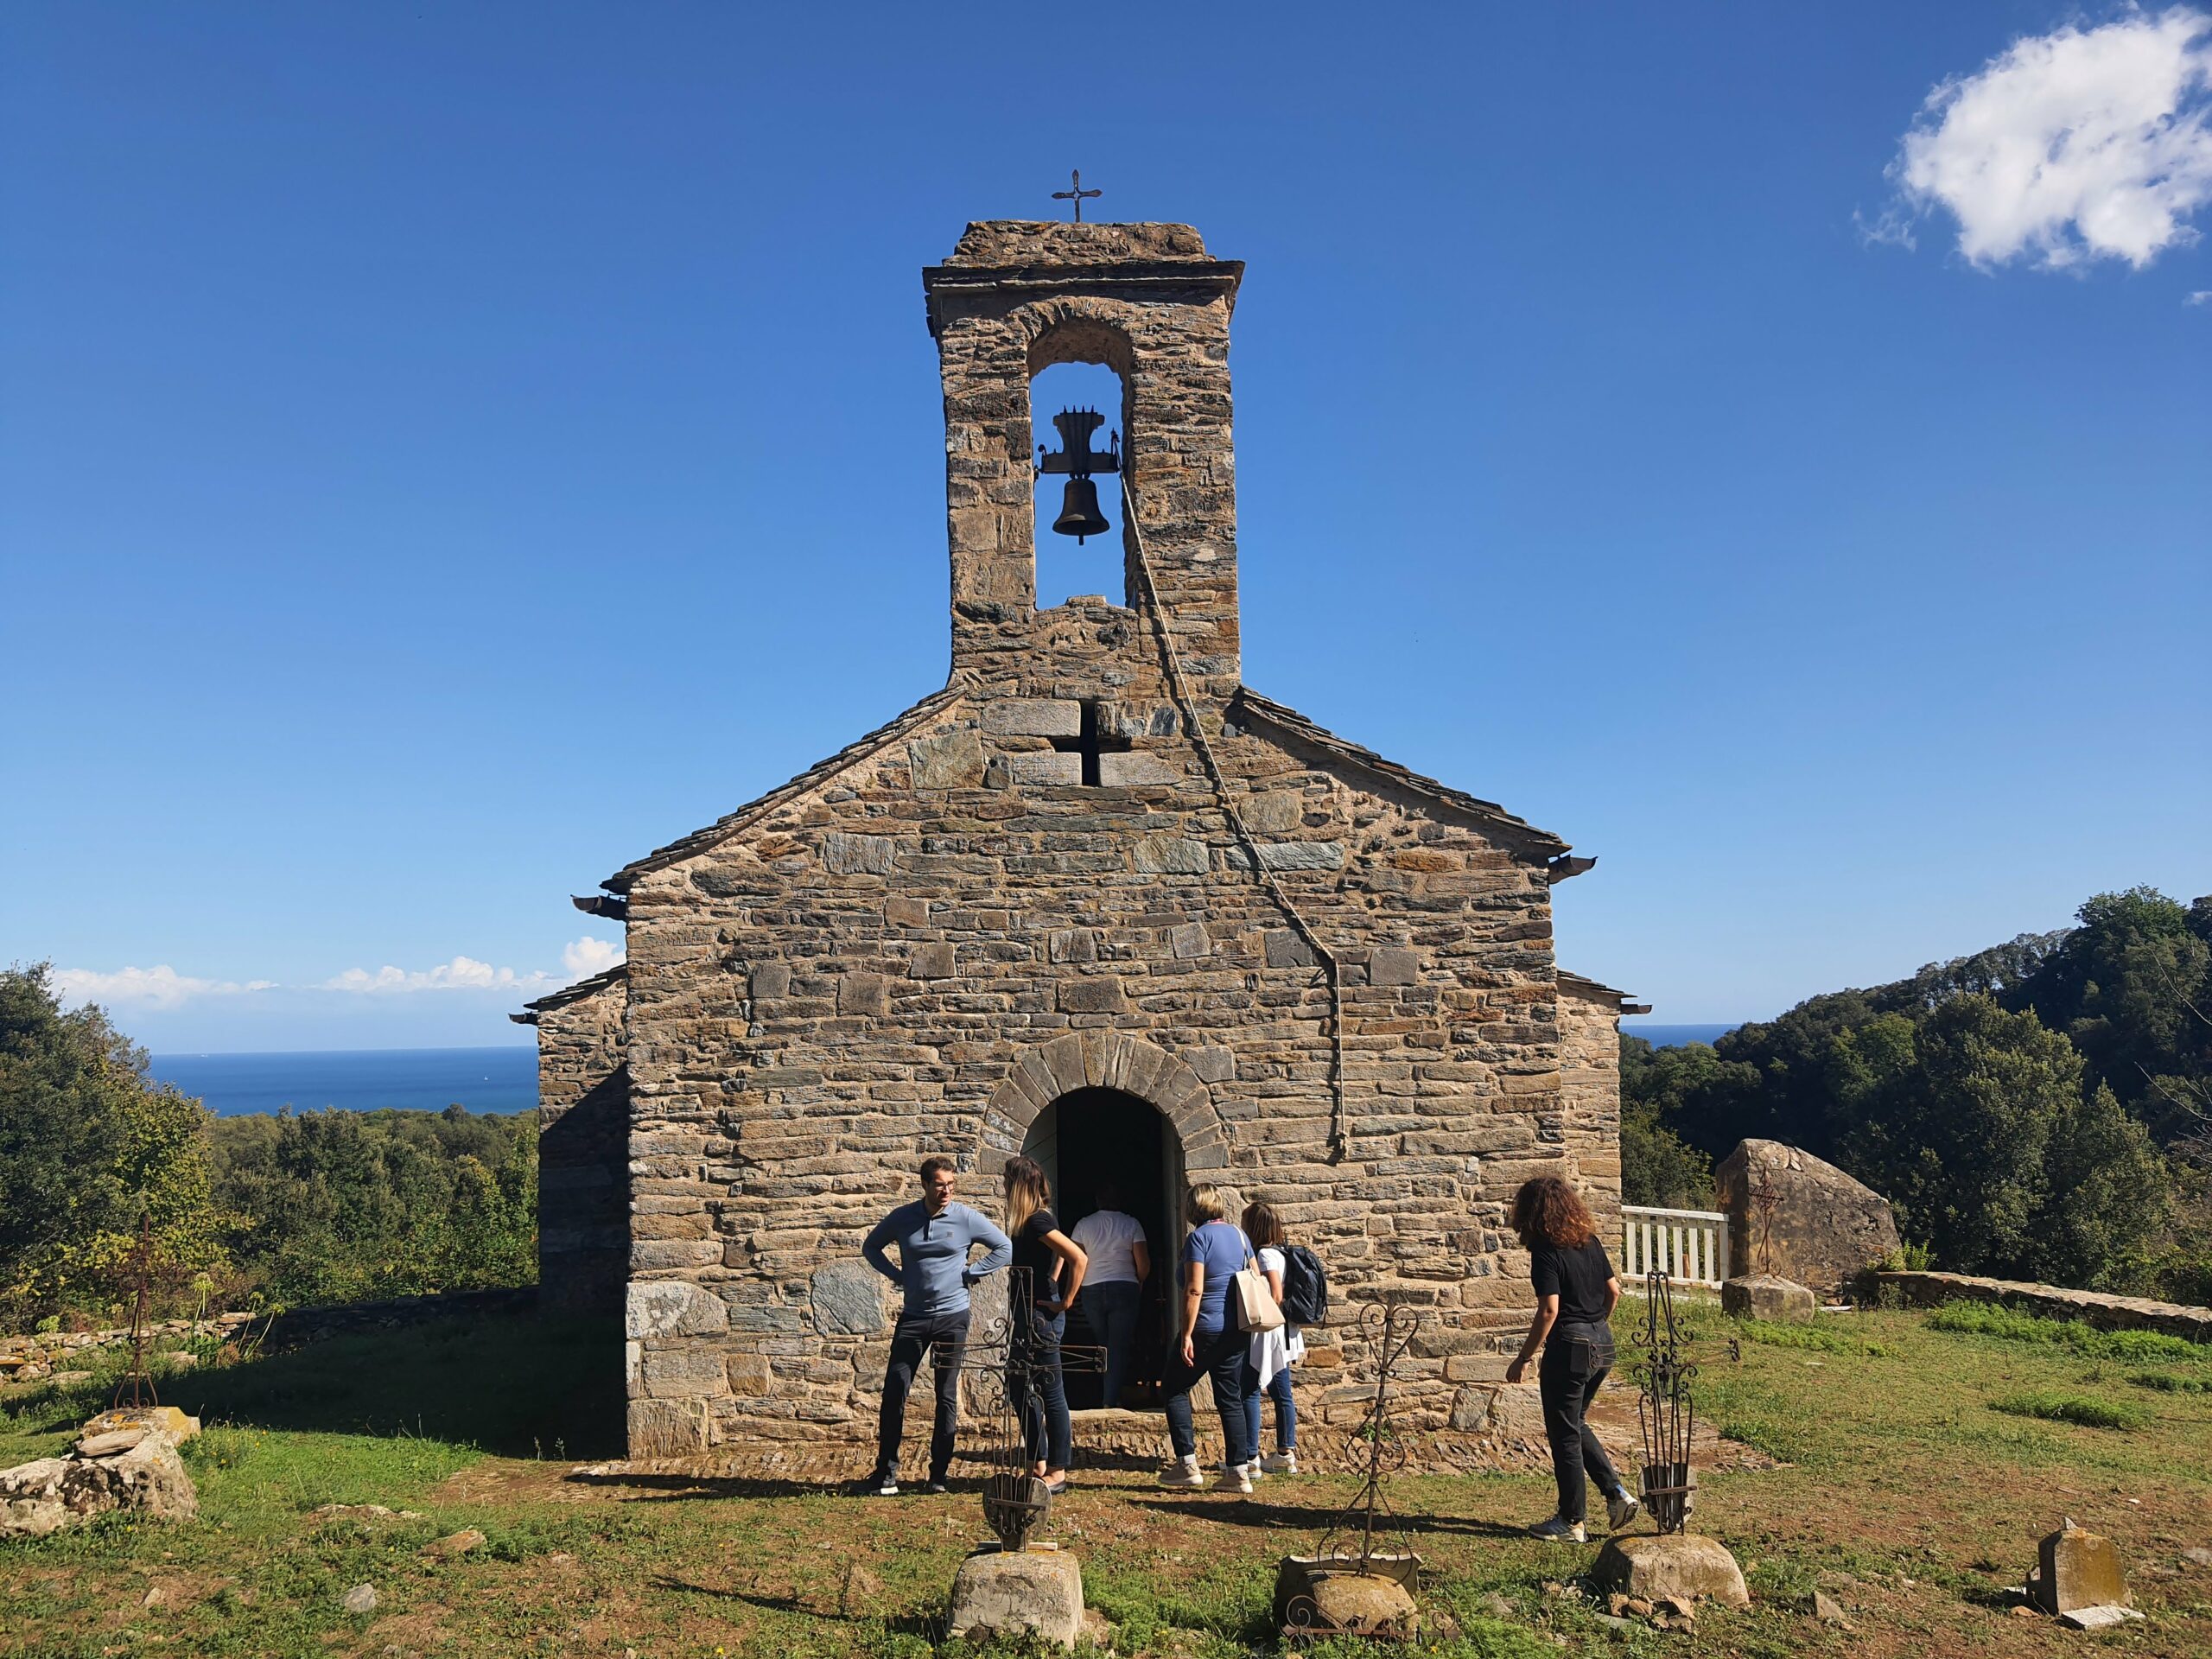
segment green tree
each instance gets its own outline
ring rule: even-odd
[[[95,1005],[64,1014],[45,964],[0,971],[0,1300],[19,1319],[73,1309],[106,1311],[122,1298],[124,1263],[143,1215],[150,1223],[157,1262],[166,1280],[223,1268],[225,1219],[212,1199],[207,1112],[200,1103],[149,1079],[146,1055],[117,1031]]]
[[[2176,1195],[2171,1175],[2143,1124],[2124,1109],[2108,1087],[2099,1083],[2087,1096],[2070,1103],[2055,1122],[2044,1155],[2045,1201],[2036,1224],[2034,1242],[2023,1264],[2031,1277],[2073,1287],[2134,1288],[2153,1275],[2153,1247],[2164,1237],[2172,1216]]]

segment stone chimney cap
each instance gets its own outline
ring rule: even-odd
[[[1001,269],[1053,265],[1093,266],[1120,264],[1205,263],[1211,260],[1200,234],[1190,226],[1169,223],[1072,223],[1026,220],[995,220],[969,223],[947,264],[955,267]]]

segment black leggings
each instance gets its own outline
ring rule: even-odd
[[[1611,1330],[1601,1325],[1561,1321],[1548,1332],[1539,1370],[1540,1395],[1558,1491],[1558,1516],[1571,1523],[1584,1521],[1586,1508],[1586,1473],[1607,1497],[1620,1490],[1620,1480],[1600,1444],[1586,1422],[1584,1414],[1616,1358]]]

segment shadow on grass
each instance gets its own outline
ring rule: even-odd
[[[1302,1530],[1317,1533],[1342,1521],[1348,1529],[1351,1522],[1340,1503],[1322,1503],[1309,1507],[1260,1503],[1241,1498],[1233,1501],[1193,1503],[1170,1499],[1139,1498],[1130,1500],[1135,1507],[1220,1523],[1264,1529]],[[1407,1535],[1445,1534],[1529,1541],[1529,1535],[1524,1527],[1469,1517],[1394,1513],[1376,1522],[1377,1536],[1394,1532]]]
[[[553,1319],[518,1312],[428,1319],[400,1327],[334,1337],[276,1354],[161,1379],[161,1398],[210,1424],[250,1425],[273,1430],[414,1437],[470,1446],[502,1456],[590,1459],[621,1455],[624,1438],[624,1395],[620,1328],[608,1322]]]
[[[630,1501],[645,1503],[737,1499],[762,1499],[830,1496],[842,1492],[844,1483],[835,1481],[811,1482],[779,1478],[680,1474],[577,1472],[566,1478],[570,1484],[608,1489],[637,1491],[643,1494]]]

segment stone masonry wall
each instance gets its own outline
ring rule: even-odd
[[[622,1306],[629,1256],[628,1141],[630,1103],[622,1048],[627,976],[619,969],[542,1001],[534,1011],[539,1048],[539,1181],[538,1255],[541,1307],[566,1314],[613,1316]]]
[[[1466,1382],[1496,1382],[1529,1304],[1524,1262],[1500,1233],[1504,1200],[1529,1173],[1563,1166],[1556,1001],[1545,868],[1502,837],[1253,729],[1224,740],[1224,760],[1268,864],[1345,961],[1347,1141],[1332,1158],[1325,985],[1308,950],[1249,872],[1186,741],[1173,732],[1138,741],[1128,770],[1160,781],[1084,788],[1030,734],[1068,723],[1070,699],[963,699],[710,851],[639,877],[629,892],[634,1212],[630,1321],[632,1455],[677,1453],[727,1438],[866,1432],[886,1355],[887,1294],[857,1255],[868,1227],[909,1194],[916,1161],[943,1150],[988,1179],[1046,1101],[1085,1081],[1106,1081],[1154,1101],[1178,1127],[1189,1169],[1272,1202],[1329,1262],[1348,1314],[1363,1300],[1404,1300],[1434,1311],[1406,1379],[1415,1409],[1443,1422]],[[1308,1395],[1325,1421],[1357,1412],[1361,1338],[1351,1329],[1317,1336]],[[1135,632],[1127,613],[1096,603],[1065,607],[1096,640]],[[1116,648],[1136,693],[1146,686],[1135,651]]]
[[[1618,1247],[1622,1193],[1620,1138],[1619,993],[1569,976],[1561,980],[1558,1007],[1561,1063],[1560,1141],[1585,1199],[1600,1223],[1600,1236],[1615,1252]]]

